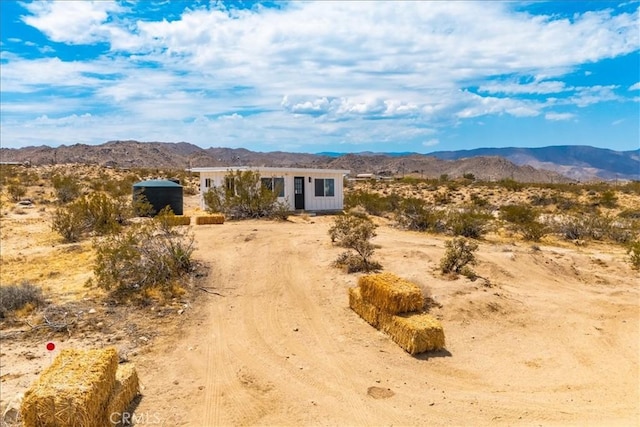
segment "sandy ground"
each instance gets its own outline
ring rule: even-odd
[[[24,274],[50,291],[59,290],[59,300],[75,299],[97,309],[95,327],[69,338],[57,336],[59,347],[115,345],[137,365],[144,393],[135,411],[136,425],[191,426],[240,425],[640,425],[640,286],[640,275],[629,267],[622,248],[592,242],[582,248],[571,244],[541,245],[534,251],[531,244],[490,238],[480,244],[478,274],[491,280],[492,286],[466,279],[446,280],[436,272],[447,238],[397,230],[379,218],[376,259],[389,271],[418,283],[436,303],[430,311],[442,321],[447,339],[446,351],[412,357],[348,309],[347,289],[356,285],[358,275],[349,275],[329,265],[342,250],[331,245],[327,232],[333,217],[291,217],[289,222],[248,221],[193,227],[197,243],[196,258],[209,266],[208,275],[198,283],[209,291],[196,290],[197,301],[175,303],[171,316],[161,316],[155,310],[111,320],[94,291],[81,286],[88,274],[85,267],[67,273],[75,246],[58,244],[34,209],[3,223],[2,282]],[[44,347],[46,336],[29,340],[0,340],[0,400],[4,409],[51,360]],[[29,225],[29,237],[18,233],[20,222]],[[60,264],[47,263],[53,253]],[[81,258],[80,265],[89,264],[90,259]]]
[[[546,248],[533,252],[529,245],[481,244],[479,273],[494,282],[493,288],[465,279],[446,281],[433,272],[443,253],[443,239],[381,227],[376,241],[381,247],[376,254],[386,270],[418,282],[441,306],[431,310],[444,324],[448,351],[412,358],[383,334],[369,326],[348,308],[347,288],[355,285],[358,278],[329,267],[341,249],[332,247],[327,235],[331,217],[295,218],[286,223],[252,221],[197,228],[198,257],[210,263],[209,286],[223,296],[202,292],[202,305],[182,338],[158,344],[154,356],[138,363],[146,394],[136,411],[139,416],[161,420],[164,425],[484,425],[488,424],[523,425],[634,425],[639,423],[639,300],[638,277],[624,262],[622,251],[602,253],[601,248]]]

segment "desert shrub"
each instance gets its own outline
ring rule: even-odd
[[[253,171],[231,171],[225,178],[226,186],[222,187],[213,187],[203,195],[208,213],[220,212],[231,218],[239,219],[269,217],[283,217],[283,211],[288,211],[288,204],[278,201],[278,189],[271,190],[261,184],[259,172]]]
[[[95,241],[96,258],[94,265],[94,278],[89,283],[109,291],[119,299],[134,299],[141,298],[152,288],[159,289],[169,296],[180,282],[193,268],[192,255],[194,248],[194,237],[186,232],[170,227],[164,227],[161,221],[154,220],[146,223],[133,225],[121,233],[108,235],[105,239]]]
[[[11,311],[19,310],[29,304],[36,307],[42,305],[44,301],[41,288],[29,283],[25,282],[19,285],[14,285],[0,286],[0,318],[5,318],[7,314]]]
[[[636,240],[628,245],[627,252],[629,256],[629,261],[633,269],[640,270],[640,240]]]
[[[375,230],[377,227],[370,219],[347,214],[336,217],[334,224],[328,231],[332,241],[337,245],[352,250],[341,254],[334,263],[335,266],[342,267],[346,267],[348,272],[364,271],[366,272],[379,270],[382,266],[371,259],[375,250],[375,246],[369,241],[376,236]]]
[[[66,206],[58,208],[53,214],[51,224],[51,228],[62,236],[65,241],[70,242],[75,242],[81,239],[84,235],[92,232],[98,235],[102,235],[117,232],[120,226],[128,215],[125,211],[121,204],[102,193],[93,193],[90,195],[77,199]]]
[[[630,219],[634,220],[640,219],[640,208],[629,208],[631,209],[626,209],[622,211],[618,214],[619,217],[625,219]]]
[[[470,195],[471,203],[475,206],[481,208],[485,208],[489,206],[489,201],[485,198],[482,197],[475,193]]]
[[[608,208],[615,208],[617,205],[617,201],[618,199],[614,191],[609,190],[605,190],[601,195],[599,201],[600,206],[602,206]]]
[[[131,190],[134,184],[140,180],[140,177],[134,173],[129,173],[121,177],[111,177],[104,174],[97,179],[92,180],[90,183],[91,188],[95,191],[101,191],[106,193],[115,198],[129,196],[131,195]]]
[[[451,202],[451,195],[449,191],[445,191],[443,192],[439,192],[434,194],[434,203],[438,205],[443,205],[450,204]]]
[[[81,187],[78,181],[75,177],[67,175],[56,175],[52,177],[52,184],[54,188],[57,198],[60,203],[65,204],[70,202],[76,199],[80,196],[81,192]]]
[[[619,241],[623,242],[631,237],[630,232],[624,232],[625,228],[620,226],[620,224],[614,224],[613,218],[595,213],[585,213],[585,214],[566,217],[556,225],[556,231],[567,240],[589,239],[596,240],[602,240],[608,238],[615,241]]]
[[[478,244],[470,241],[463,237],[456,237],[445,243],[446,252],[440,262],[440,268],[443,273],[461,273],[465,269],[466,275],[471,275],[472,270],[467,265],[476,265],[475,253],[478,249]]]
[[[537,220],[539,213],[528,205],[521,204],[517,205],[508,205],[500,207],[500,218],[510,223],[513,230],[522,234],[525,240],[534,241],[539,241],[546,233],[546,226],[538,221]]]
[[[498,185],[508,190],[513,191],[518,191],[522,190],[525,186],[524,184],[516,181],[512,179],[506,178],[508,179],[502,179],[498,181]]]
[[[345,195],[345,208],[353,208],[360,206],[365,209],[368,214],[379,216],[394,211],[397,207],[401,198],[394,194],[387,196],[383,196],[377,193],[374,193],[363,190],[356,190]]]
[[[16,202],[26,195],[26,188],[24,185],[17,183],[13,183],[9,185],[8,184],[7,190],[11,199]]]
[[[408,230],[419,231],[431,231],[442,232],[444,228],[443,214],[430,208],[423,200],[416,198],[405,198],[400,203],[396,213],[396,218],[400,226]]]
[[[475,181],[476,179],[475,175],[472,173],[464,173],[463,176],[464,179],[472,181]]]
[[[475,208],[465,208],[461,210],[450,211],[447,216],[446,223],[447,227],[454,236],[461,236],[469,238],[481,238],[488,230],[489,223],[492,218],[489,214]]]

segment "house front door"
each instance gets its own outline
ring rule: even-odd
[[[296,210],[305,210],[304,184],[304,177],[294,177],[294,206]]]

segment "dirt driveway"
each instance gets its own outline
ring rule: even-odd
[[[463,279],[448,282],[434,272],[443,253],[444,238],[406,232],[384,226],[379,228],[377,259],[390,271],[420,284],[440,305],[431,311],[442,320],[447,338],[447,351],[422,357],[411,357],[384,335],[370,327],[348,308],[347,288],[355,285],[357,278],[329,266],[341,250],[331,246],[327,233],[332,217],[295,218],[285,223],[250,221],[195,227],[198,248],[196,257],[210,264],[207,289],[220,295],[201,291],[201,303],[180,335],[158,340],[150,353],[137,360],[145,394],[136,411],[139,425],[482,425],[494,424],[515,425],[635,425],[639,423],[639,327],[640,319],[638,277],[625,262],[623,251],[602,253],[601,248],[542,248],[533,252],[528,244],[481,244],[478,272],[492,281],[493,288]]]

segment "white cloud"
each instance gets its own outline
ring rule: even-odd
[[[67,2],[51,1],[39,1],[24,4],[24,7],[32,14],[22,17],[25,23],[37,28],[45,34],[53,41],[74,44],[88,44],[100,41],[110,41],[110,28],[116,28],[111,24],[106,23],[110,14],[122,12],[123,8],[117,2],[105,1],[71,1]]]
[[[630,86],[628,90],[632,91],[639,90],[640,90],[640,82],[638,82]]]
[[[558,81],[540,81],[537,82],[522,84],[515,82],[504,83],[500,82],[493,82],[482,85],[478,88],[480,92],[510,94],[544,94],[564,92],[572,89],[571,87],[567,87],[564,82]]]
[[[561,113],[549,112],[545,114],[545,119],[553,121],[565,121],[570,120],[576,117],[575,114],[571,113]]]
[[[581,65],[639,50],[637,34],[638,12],[614,15],[608,10],[575,15],[571,20],[514,12],[509,2],[290,2],[278,9],[226,10],[217,3],[183,11],[177,20],[154,21],[130,18],[135,3],[87,2],[28,2],[24,22],[43,32],[50,40],[68,44],[108,43],[110,50],[88,61],[66,61],[56,58],[24,59],[3,49],[1,81],[3,93],[38,96],[27,101],[3,97],[3,137],[29,138],[23,129],[45,126],[51,138],[59,138],[50,131],[63,122],[37,122],[38,116],[69,117],[79,125],[78,139],[100,141],[119,138],[185,140],[203,144],[237,144],[258,141],[277,146],[301,140],[334,142],[399,141],[408,137],[422,144],[437,130],[454,125],[465,119],[490,115],[537,117],[553,106],[584,106],[620,99],[615,86],[572,87],[562,79]],[[547,120],[569,120],[560,113],[547,112]],[[479,94],[462,89],[477,86]],[[90,110],[91,120],[80,118]],[[640,82],[628,88],[637,91]]]
[[[435,138],[433,138],[423,142],[422,145],[425,147],[431,147],[439,144],[440,143],[439,139]]]

